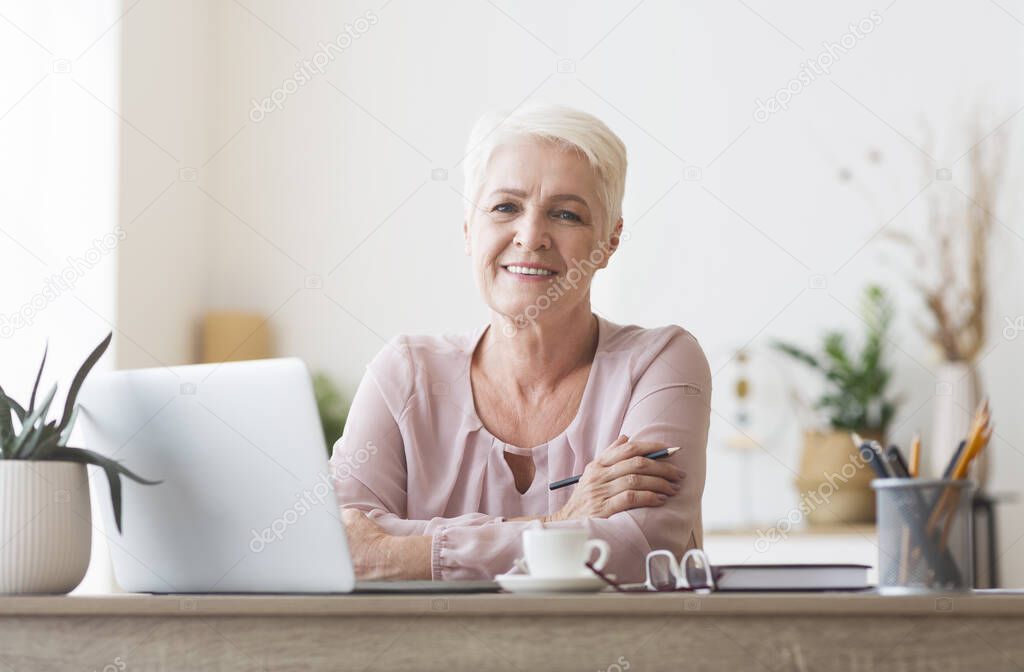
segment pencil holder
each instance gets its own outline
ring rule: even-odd
[[[871,484],[876,492],[878,547],[878,591],[883,594],[905,594],[970,590],[973,586],[973,561],[972,506],[975,484],[967,480],[889,478],[873,480]]]

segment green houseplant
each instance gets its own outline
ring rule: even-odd
[[[341,392],[333,381],[324,372],[317,372],[313,378],[314,392],[322,427],[325,437],[328,455],[330,457],[334,445],[343,434],[348,412],[348,405]]]
[[[814,355],[796,346],[778,341],[773,344],[775,348],[820,373],[825,379],[826,389],[816,402],[815,408],[825,413],[829,424],[835,430],[855,431],[872,435],[884,435],[897,409],[897,403],[886,395],[891,373],[884,360],[887,339],[893,316],[893,309],[883,289],[873,285],[865,289],[862,305],[862,317],[867,327],[864,343],[859,353],[850,352],[845,333],[832,331],[825,333],[821,355]]]
[[[26,407],[11,398],[0,387],[0,509],[4,514],[0,523],[0,593],[67,592],[80,582],[88,565],[91,537],[91,518],[86,464],[98,466],[105,472],[109,485],[115,520],[119,533],[122,525],[122,476],[147,485],[159,483],[142,478],[116,461],[89,450],[68,445],[78,410],[76,398],[87,375],[108,347],[113,334],[109,334],[86,359],[72,380],[60,419],[47,419],[58,387],[55,383],[43,397],[37,396],[48,349],[44,354]]]
[[[815,493],[807,515],[809,522],[825,524],[870,522],[874,516],[874,496],[869,487],[871,473],[859,456],[849,437],[851,431],[884,443],[886,432],[898,408],[898,401],[888,394],[892,373],[886,362],[887,343],[894,311],[887,295],[881,287],[873,285],[866,287],[862,298],[861,316],[867,328],[862,346],[857,353],[850,346],[844,333],[833,330],[824,334],[821,354],[813,354],[797,346],[778,341],[772,344],[779,351],[817,372],[824,378],[825,388],[813,406],[822,415],[828,428],[806,428],[804,432],[804,449],[796,482],[802,492]]]

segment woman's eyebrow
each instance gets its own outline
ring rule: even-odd
[[[589,205],[585,199],[575,194],[558,194],[550,197],[552,201],[566,200],[578,202],[589,209]],[[500,188],[502,189],[497,189],[491,193],[492,197],[498,194],[506,194],[522,198],[527,195],[525,191],[514,189]]]
[[[583,198],[577,195],[573,194],[559,194],[551,197],[551,200],[559,201],[563,200],[574,201],[579,203],[588,208],[589,208],[587,201]]]

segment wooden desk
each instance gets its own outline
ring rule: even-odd
[[[0,670],[93,670],[100,672],[140,670],[497,670],[571,670],[607,672],[662,670],[859,670],[983,670],[987,672],[1024,669],[1024,596],[881,597],[868,594],[720,594],[700,597],[684,594],[622,595],[611,593],[579,596],[469,595],[367,596],[184,596],[20,597],[0,598]]]

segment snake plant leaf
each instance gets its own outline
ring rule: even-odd
[[[78,450],[65,447],[57,447],[48,452],[44,460],[75,462],[85,464],[95,464],[101,467],[105,473],[108,481],[116,525],[119,533],[122,533],[122,486],[118,472],[114,468],[90,459],[90,456]]]
[[[118,532],[122,530],[122,476],[144,485],[155,485],[161,482],[144,479],[116,461],[89,450],[67,446],[80,407],[75,402],[85,378],[110,344],[112,337],[112,331],[89,355],[76,374],[68,393],[61,420],[46,420],[57,390],[57,385],[53,385],[37,407],[36,399],[48,352],[48,344],[44,352],[31,394],[28,412],[0,388],[0,459],[16,459],[46,461],[67,461],[98,466],[105,472],[109,484]],[[16,433],[11,414],[17,415],[20,425]]]
[[[32,460],[38,450],[51,445],[56,445],[59,439],[59,434],[56,430],[56,421],[50,421],[43,426],[37,429],[31,430],[31,436],[26,440],[17,457],[20,459]]]
[[[153,481],[142,478],[116,461],[86,449],[63,446],[56,446],[47,451],[41,459],[52,461],[68,461],[86,464],[91,464],[102,468],[106,475],[110,490],[116,525],[119,533],[122,533],[122,486],[120,478],[122,475],[142,484],[149,485],[156,485],[163,481]]]
[[[75,376],[69,389],[65,403],[61,422],[59,427],[62,432],[71,421],[72,413],[78,393],[86,377],[92,368],[102,355],[110,344],[112,337],[111,331],[102,342],[93,350]]]
[[[11,415],[14,410],[11,405],[11,401],[6,396],[0,388],[0,457],[6,458],[8,446],[14,437],[13,423],[11,419]]]
[[[55,395],[58,386],[54,383],[44,400],[36,410],[24,419],[21,430],[17,438],[13,442],[11,450],[11,457],[14,459],[24,459],[24,449],[27,443],[32,440],[34,436],[37,442],[39,429],[34,426],[42,418],[44,420]]]
[[[62,445],[60,433],[56,429],[56,421],[50,421],[44,429],[39,432],[39,438],[36,444],[30,448],[25,448],[26,459],[38,459],[38,455],[44,454],[51,449]]]
[[[80,406],[76,404],[72,410],[72,414],[66,426],[59,433],[59,445],[66,445],[70,437],[78,415]]]
[[[41,458],[48,460],[67,460],[90,464],[104,468],[110,468],[130,479],[144,485],[156,485],[162,483],[162,480],[149,480],[138,475],[117,461],[90,450],[83,448],[64,446],[56,446]],[[53,457],[58,454],[64,457]]]
[[[5,403],[12,410],[18,418],[19,422],[23,422],[26,415],[25,409],[17,402],[13,399],[7,396],[0,386],[0,403]]]
[[[31,393],[28,411],[30,414],[34,409],[35,401],[38,388],[45,365],[48,349],[48,343],[44,346],[44,351],[42,359]]]

